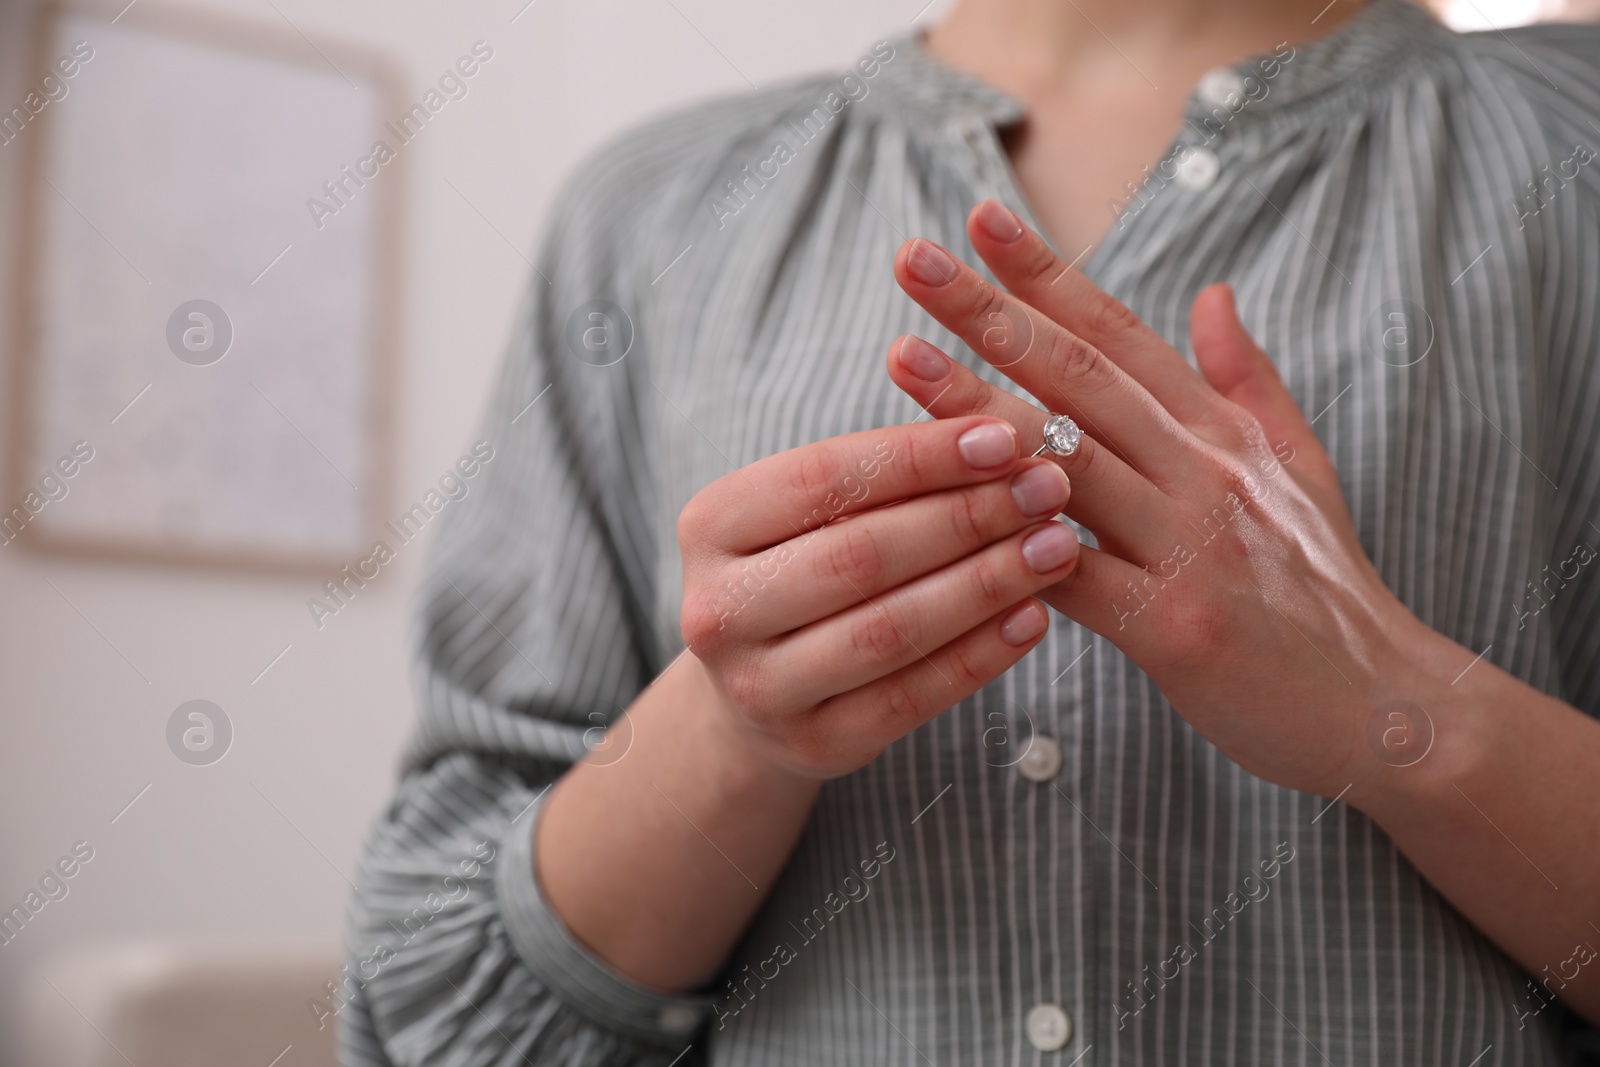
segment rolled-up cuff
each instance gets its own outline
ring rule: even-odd
[[[665,994],[645,988],[616,971],[583,944],[566,927],[545,896],[539,882],[535,863],[534,830],[548,790],[513,821],[504,838],[495,875],[495,889],[505,926],[512,944],[538,981],[571,1008],[598,1025],[662,1047],[679,1048],[702,1028],[713,1012],[713,999],[707,995]]]

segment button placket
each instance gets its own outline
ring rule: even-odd
[[[1000,198],[1002,186],[995,156],[995,147],[992,134],[985,122],[971,115],[963,115],[953,121],[954,134],[970,153],[973,163],[975,183],[979,188],[980,198],[989,197]]]
[[[1222,127],[1205,138],[1207,145],[1218,136],[1226,137],[1226,127],[1248,102],[1245,79],[1233,67],[1219,67],[1205,73],[1197,84],[1189,110],[1190,115],[1189,128],[1198,131],[1203,127],[1196,125],[1197,118],[1208,129],[1211,120],[1198,116],[1196,106],[1208,109],[1213,113],[1223,112]],[[1198,143],[1185,143],[1186,152],[1175,162],[1173,180],[1179,187],[1191,192],[1201,192],[1211,187],[1220,175],[1221,160],[1217,152]]]

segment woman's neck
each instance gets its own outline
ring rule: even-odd
[[[1328,33],[1359,11],[1360,0],[962,0],[950,16],[927,35],[926,46],[939,59],[1011,94],[1026,107],[1027,121],[1006,130],[1005,142],[1019,186],[1045,229],[1067,256],[1082,255],[1103,239],[1142,174],[1169,146],[1180,126],[1185,101],[1207,71],[1274,50],[1282,41],[1297,46]]]
[[[1281,42],[1299,45],[1327,34],[1359,10],[1361,0],[961,0],[949,16],[928,34],[927,45],[935,55],[1025,100],[1051,94],[1088,80],[1102,85],[1107,78],[1160,91],[1186,93],[1193,83],[1193,72],[1227,64],[1268,51]]]

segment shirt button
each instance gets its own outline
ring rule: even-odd
[[[1231,68],[1223,67],[1207,72],[1201,79],[1197,88],[1197,94],[1203,102],[1214,107],[1225,107],[1229,105],[1230,99],[1236,96],[1243,100],[1245,87],[1243,78]]]
[[[1025,1028],[1028,1039],[1037,1050],[1049,1052],[1061,1049],[1069,1042],[1072,1032],[1071,1019],[1061,1007],[1055,1004],[1045,1003],[1034,1006],[1026,1017]]]
[[[1062,767],[1063,757],[1059,745],[1052,739],[1043,735],[1034,735],[1027,750],[1018,762],[1019,773],[1028,780],[1034,782],[1045,782],[1054,778]]]
[[[1198,192],[1209,188],[1215,181],[1220,170],[1220,164],[1216,155],[1208,150],[1201,148],[1193,148],[1177,164],[1175,182],[1187,190]]]

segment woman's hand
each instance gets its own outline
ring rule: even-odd
[[[1037,644],[1048,626],[1047,612],[1033,595],[1071,575],[1078,560],[1078,541],[1068,525],[1052,521],[1070,497],[1066,474],[1048,460],[1020,458],[1016,429],[1000,418],[967,416],[844,435],[772,456],[718,479],[691,500],[679,519],[684,564],[683,637],[718,691],[732,735],[747,749],[791,772],[818,779],[843,775],[871,761],[882,749],[1001,675]]]
[[[1067,514],[1094,533],[1099,547],[1085,547],[1071,576],[1040,594],[1047,603],[1112,641],[1157,682],[1179,713],[1229,757],[1254,774],[1284,786],[1327,796],[1402,762],[1423,743],[1398,701],[1426,701],[1423,691],[1449,665],[1464,669],[1473,655],[1424,626],[1387,589],[1356,538],[1331,462],[1267,358],[1240,326],[1229,289],[1214,285],[1194,301],[1191,335],[1201,373],[1122,305],[1070,270],[1012,213],[991,199],[976,207],[967,226],[975,247],[1009,293],[1002,291],[931,243],[916,239],[902,247],[894,265],[898,281],[910,296],[1051,411],[1070,415],[1085,432],[1079,451],[1059,461],[1075,487]],[[986,383],[921,340],[906,336],[892,348],[887,362],[894,382],[939,418],[994,415],[1018,427],[1029,449],[1040,440],[1046,411]]]

